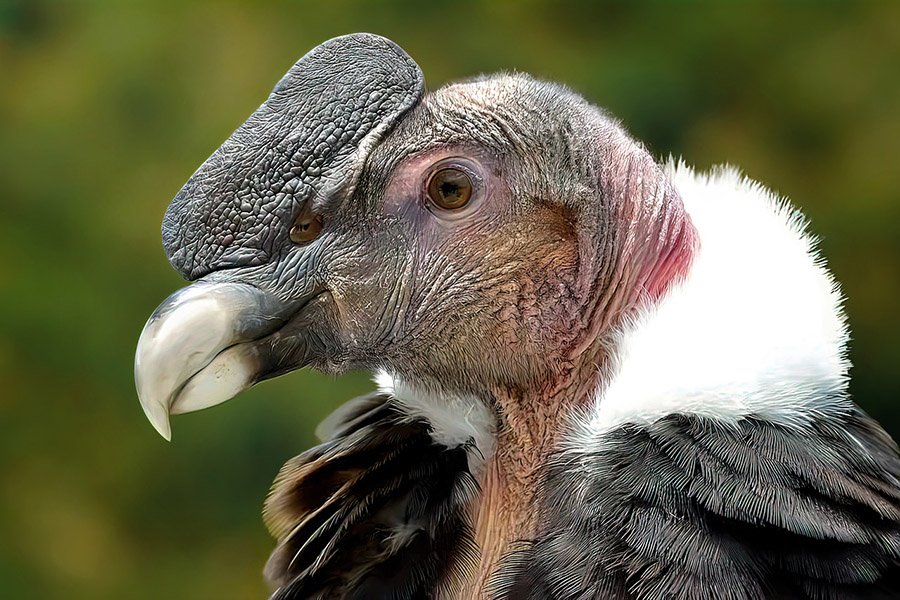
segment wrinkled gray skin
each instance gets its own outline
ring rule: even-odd
[[[672,189],[646,151],[630,139],[615,122],[562,87],[519,75],[498,75],[450,85],[426,95],[421,70],[399,47],[377,35],[359,34],[332,39],[301,58],[276,87],[267,101],[199,168],[169,206],[163,225],[163,241],[172,265],[194,284],[170,297],[154,313],[143,332],[135,361],[138,391],[147,415],[162,434],[169,437],[168,414],[199,409],[226,400],[257,381],[308,365],[334,373],[354,368],[385,369],[417,382],[487,395],[494,386],[521,387],[549,380],[570,366],[629,290],[641,287],[635,265],[650,264],[673,222],[664,213]],[[467,170],[475,184],[474,198],[462,211],[444,211],[429,203],[425,191],[426,178],[442,164]],[[321,235],[309,244],[294,244],[288,234],[298,213],[311,210],[323,220]]]

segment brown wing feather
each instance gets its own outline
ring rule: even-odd
[[[324,424],[325,442],[288,462],[279,473],[264,509],[266,525],[279,542],[265,569],[276,600],[307,598],[429,598],[435,590],[465,569],[472,556],[472,537],[466,507],[477,493],[477,484],[468,469],[469,444],[451,448],[434,442],[428,421],[408,417],[389,395],[375,394],[354,400]]]

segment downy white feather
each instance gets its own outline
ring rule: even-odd
[[[432,390],[411,384],[385,371],[378,371],[375,376],[375,381],[380,392],[391,395],[406,409],[406,413],[412,418],[421,417],[430,422],[432,429],[432,437],[436,442],[450,447],[454,447],[472,442],[474,446],[468,453],[469,471],[478,476],[483,470],[485,459],[492,454],[494,445],[495,423],[494,416],[484,401],[472,396]]]
[[[817,252],[816,239],[808,234],[806,220],[783,199],[728,166],[700,175],[679,161],[666,166],[698,233],[699,247],[687,275],[656,304],[643,311],[612,337],[613,360],[605,388],[600,390],[591,411],[579,419],[569,445],[576,449],[589,449],[606,432],[625,423],[648,424],[671,413],[685,413],[734,422],[751,415],[790,426],[802,426],[819,414],[847,410],[846,393],[849,364],[845,354],[848,335],[840,290]]]

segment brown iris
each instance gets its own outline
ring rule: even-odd
[[[471,179],[467,173],[457,168],[447,167],[436,171],[431,177],[428,183],[427,192],[430,199],[436,206],[446,210],[455,210],[463,207],[472,199],[473,185]]]
[[[308,244],[317,238],[322,229],[322,221],[320,216],[312,212],[309,208],[305,208],[296,218],[289,234],[291,241],[296,244]]]

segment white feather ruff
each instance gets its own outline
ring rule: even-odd
[[[579,419],[573,446],[589,446],[607,431],[627,422],[649,423],[671,413],[686,413],[735,422],[748,414],[787,425],[801,426],[818,414],[845,410],[849,363],[845,355],[848,336],[840,291],[816,250],[816,240],[807,233],[805,219],[783,199],[728,166],[700,175],[681,163],[666,166],[698,233],[700,247],[684,280],[672,288],[656,306],[650,307],[616,334],[611,345],[614,356],[606,389],[601,390],[590,413]]]

